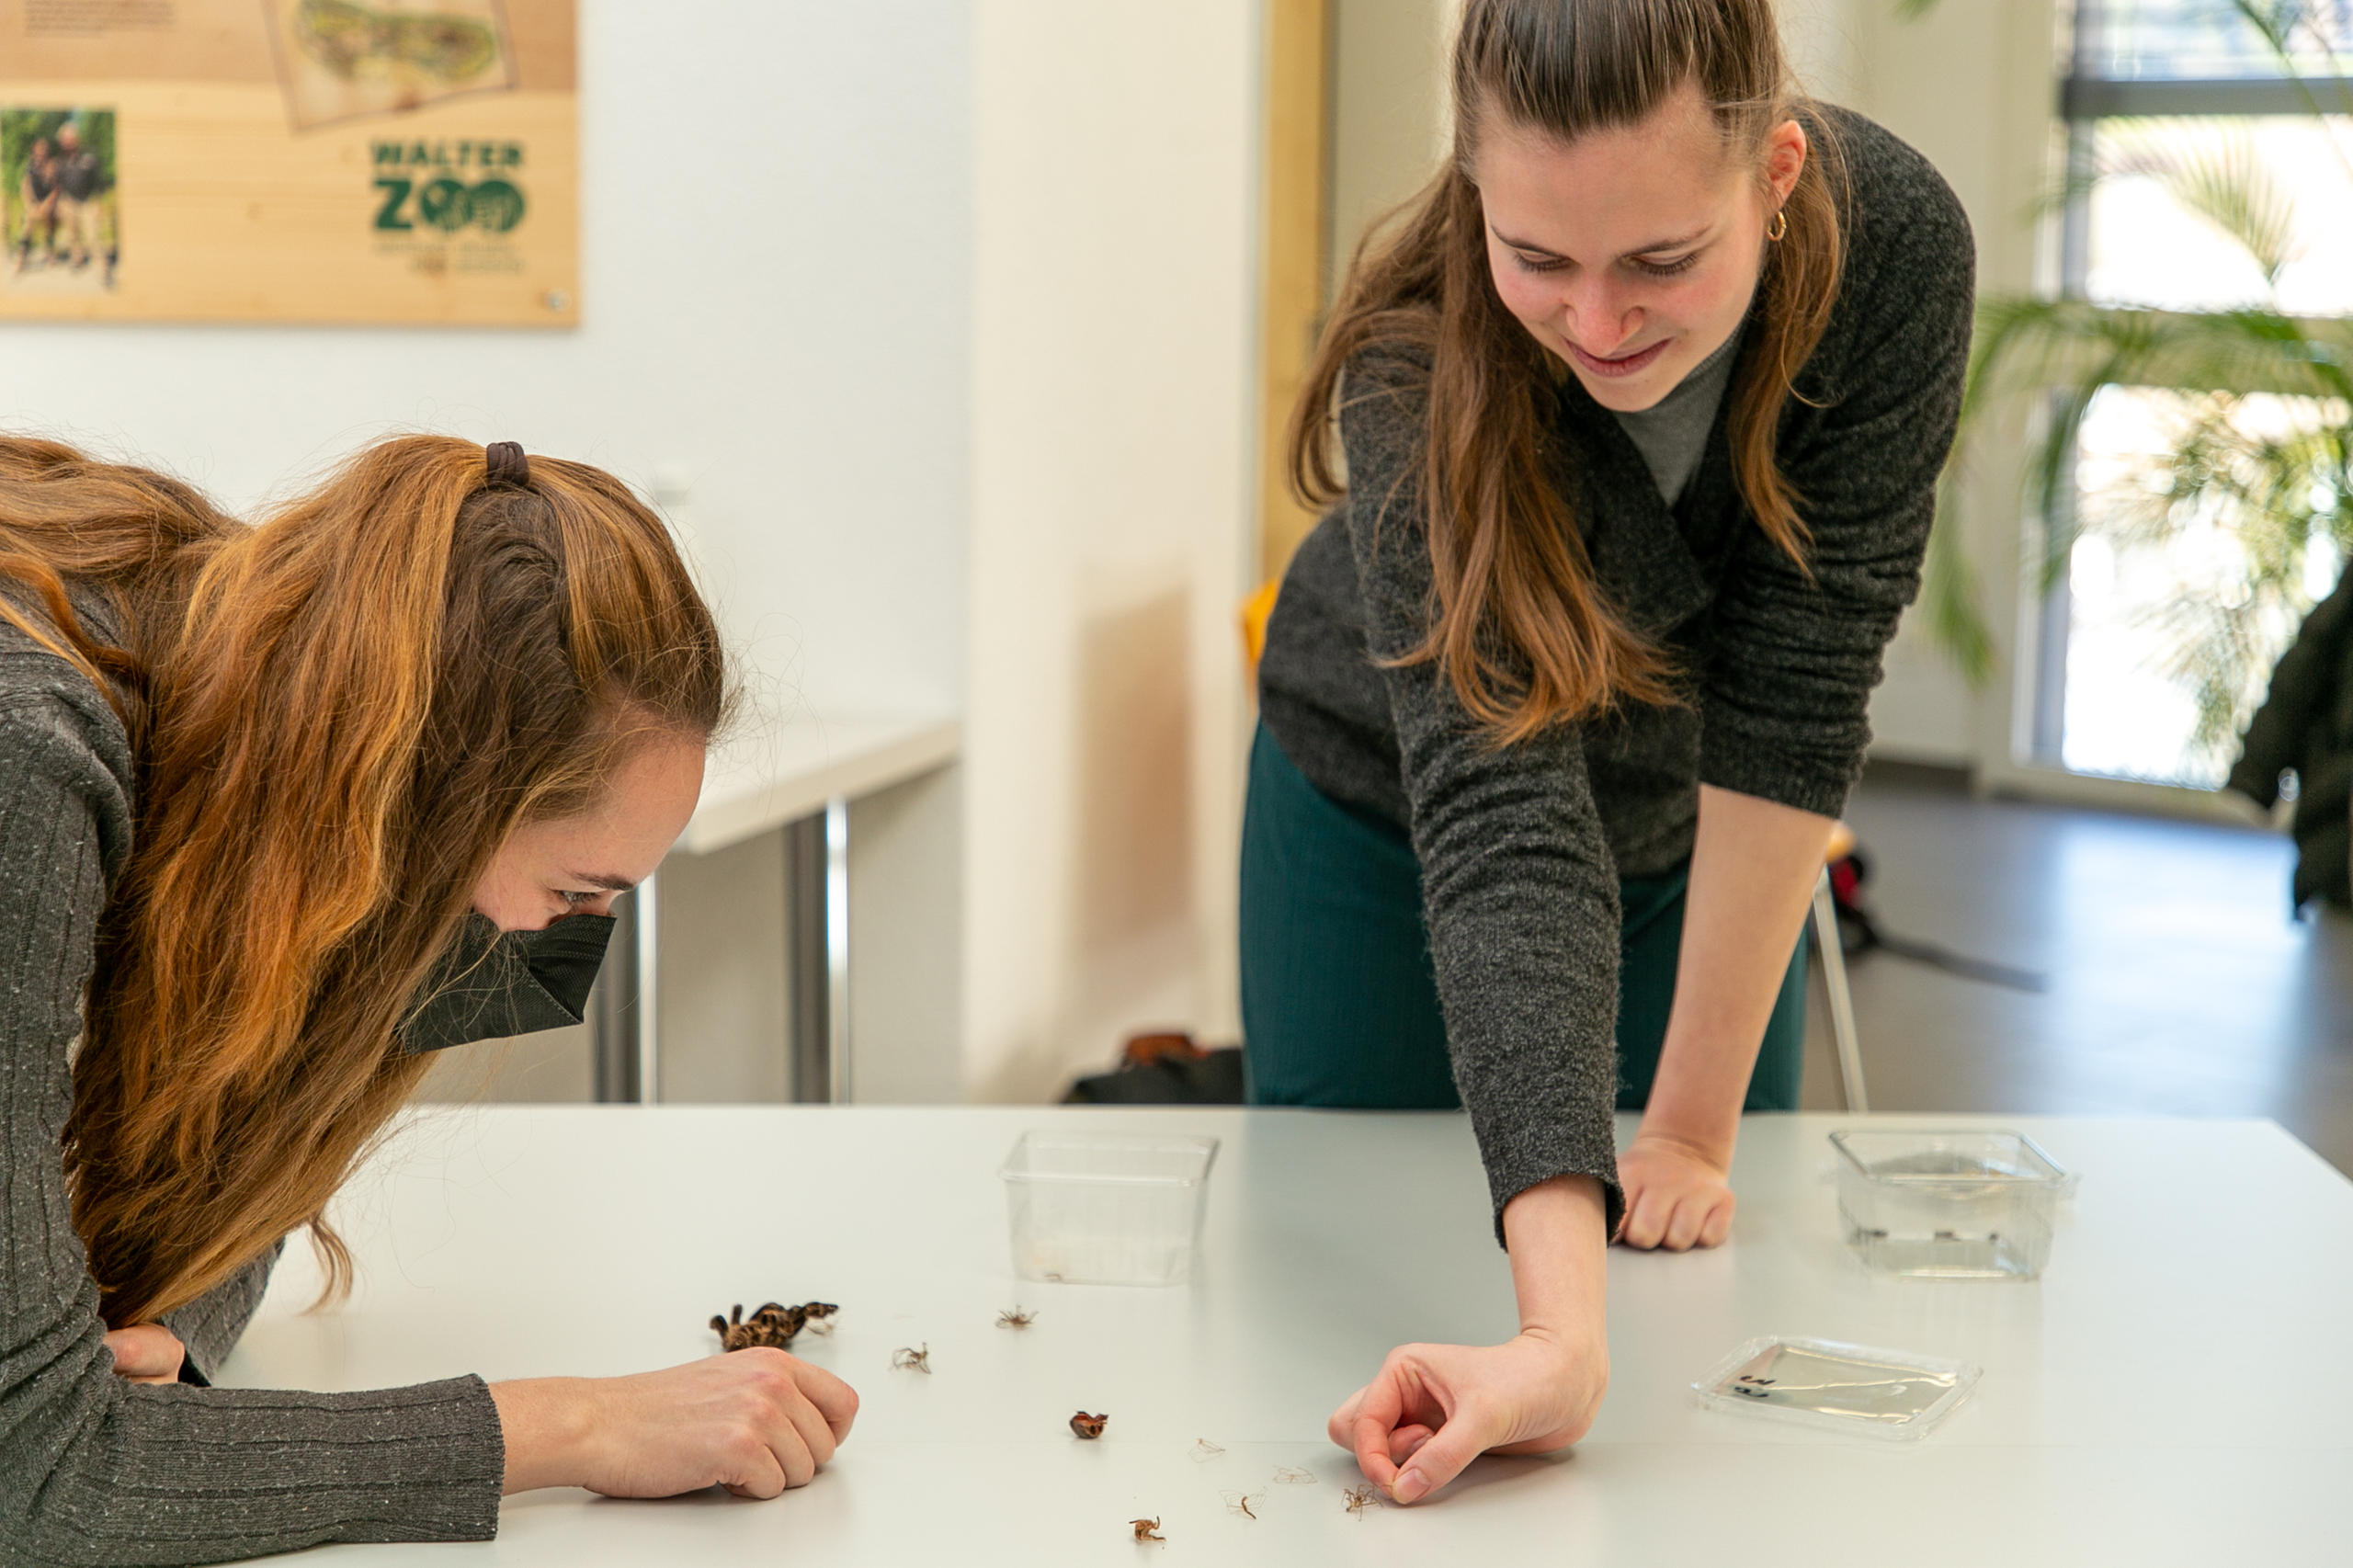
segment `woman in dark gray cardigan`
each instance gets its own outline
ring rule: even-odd
[[[176,481],[40,441],[0,437],[0,1564],[207,1562],[329,1542],[478,1540],[495,1533],[502,1493],[556,1484],[647,1497],[721,1484],[763,1497],[807,1482],[848,1428],[857,1400],[841,1381],[778,1350],[744,1351],[635,1378],[445,1381],[340,1394],[207,1387],[259,1301],[284,1235],[309,1224],[337,1286],[349,1270],[322,1209],[440,1047],[578,1021],[620,890],[651,872],[692,812],[726,681],[715,629],[659,518],[595,468],[422,436],[377,444],[257,528],[224,516]]]
[[[1260,1103],[1469,1107],[1514,1273],[1524,1330],[1503,1346],[1404,1346],[1332,1416],[1331,1434],[1403,1502],[1441,1487],[1480,1451],[1537,1452],[1572,1443],[1590,1425],[1608,1378],[1602,1301],[1607,1240],[1678,1249],[1723,1240],[1733,1209],[1727,1176],[1742,1109],[1795,1108],[1802,1018],[1802,914],[1867,739],[1866,700],[1916,575],[1960,402],[1972,306],[1972,239],[1959,203],[1925,159],[1863,118],[1809,102],[1786,79],[1769,0],[1470,0],[1455,55],[1456,151],[1447,168],[1358,259],[1304,396],[1291,457],[1303,493],[1333,506],[1290,567],[1267,631],[1242,865],[1243,999],[1252,1095]],[[1612,1106],[1644,1109],[1640,1134],[1613,1156]],[[1336,474],[1325,419],[1336,412],[1347,477]]]

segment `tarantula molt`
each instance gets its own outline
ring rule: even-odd
[[[1160,1518],[1155,1517],[1151,1518],[1136,1518],[1130,1521],[1133,1533],[1133,1540],[1138,1542],[1155,1541],[1165,1541],[1165,1538],[1159,1533]]]
[[[894,1369],[912,1369],[929,1374],[931,1369],[928,1364],[928,1347],[926,1342],[919,1347],[899,1347],[892,1352],[892,1366]]]
[[[1108,1414],[1089,1414],[1081,1409],[1070,1418],[1069,1426],[1076,1436],[1085,1439],[1095,1439],[1100,1437],[1108,1422]]]
[[[712,1316],[709,1325],[720,1336],[724,1350],[729,1352],[756,1346],[788,1349],[800,1333],[838,1312],[836,1304],[814,1301],[789,1307],[771,1301],[761,1306],[746,1320],[740,1302],[733,1308],[731,1316]],[[830,1324],[815,1332],[830,1332]]]

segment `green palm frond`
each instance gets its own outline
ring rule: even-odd
[[[2247,134],[2233,129],[2186,149],[2167,145],[2148,132],[2145,121],[2131,121],[2115,131],[2120,145],[2114,158],[2090,178],[2144,177],[2153,180],[2177,207],[2205,221],[2240,247],[2261,273],[2267,290],[2276,287],[2279,277],[2297,254],[2294,206]]]
[[[2188,760],[2217,777],[2274,664],[2306,613],[2317,567],[2353,556],[2353,320],[2296,318],[2268,305],[2298,251],[2297,207],[2288,182],[2243,131],[2109,119],[2100,125],[2098,162],[2043,199],[2038,217],[2083,199],[2105,181],[2143,178],[2245,253],[2262,282],[2266,303],[2209,312],[2126,308],[2084,301],[1993,296],[1981,300],[1954,463],[1988,415],[2023,399],[2040,411],[2027,453],[2025,484],[2044,519],[2038,572],[2047,590],[2063,580],[2079,540],[2099,538],[2140,580],[2129,621],[2153,647],[2150,666],[2188,698],[2195,717]],[[2313,117],[2353,111],[2332,42],[2305,0],[2227,0],[2303,96]],[[1983,681],[1992,664],[1972,566],[1957,536],[1941,528],[1930,538],[1921,598],[1927,630],[1963,675]],[[2139,404],[2118,412],[2146,449],[2084,448],[2084,432],[2118,397]],[[1899,17],[1926,17],[1938,0],[1889,0]],[[2079,492],[2077,462],[2096,457],[2105,476]],[[2322,81],[2306,74],[2315,58],[2326,63]]]

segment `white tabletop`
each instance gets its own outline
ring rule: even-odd
[[[1320,1563],[1926,1564],[2281,1563],[2345,1561],[2345,1342],[2353,1307],[2353,1187],[2271,1123],[2029,1118],[1750,1118],[1734,1175],[1742,1205],[1730,1245],[1695,1256],[1612,1254],[1612,1390],[1596,1430],[1566,1458],[1483,1461],[1436,1504],[1346,1514],[1353,1462],[1323,1439],[1324,1415],[1400,1341],[1492,1341],[1514,1327],[1506,1267],[1489,1234],[1483,1183],[1465,1120],[1457,1115],[1168,1109],[502,1107],[426,1111],[347,1191],[341,1210],[364,1279],[347,1308],[298,1316],[314,1278],[296,1246],[223,1382],[347,1389],[447,1377],[624,1373],[711,1352],[707,1318],[732,1303],[824,1299],[842,1305],[839,1332],[795,1349],[850,1380],[864,1402],[853,1437],[813,1486],[764,1504],[722,1495],[634,1504],[552,1490],[509,1500],[494,1546],[335,1549],[369,1562],[523,1563]],[[1869,1277],[1839,1241],[1824,1133],[1854,1123],[2022,1126],[2083,1177],[2040,1284],[1933,1283]],[[1195,1281],[1165,1290],[1018,1284],[1010,1269],[997,1165],[1020,1130],[1060,1123],[1204,1131],[1222,1139]],[[1986,1368],[1975,1396],[1919,1445],[1876,1444],[1699,1408],[1686,1385],[1739,1341],[1762,1333],[1807,1334],[1970,1358]],[[1101,1442],[1076,1442],[1065,1421],[1080,1406],[1112,1416]],[[890,1369],[892,1349],[927,1341],[932,1375]],[[1165,1547],[1135,1546],[1126,1520],[1161,1516]],[[1227,1510],[1222,1492],[1262,1493],[1255,1523]],[[1017,1301],[1040,1313],[1026,1333],[993,1326]],[[1310,1468],[1317,1485],[1269,1485],[1276,1465]]]
[[[677,846],[694,855],[722,848],[824,809],[830,798],[865,795],[917,776],[952,761],[960,744],[961,727],[956,720],[933,716],[851,716],[827,718],[803,717],[782,722],[748,726],[710,758],[699,806]]]

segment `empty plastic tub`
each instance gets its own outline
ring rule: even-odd
[[[1848,1130],[1833,1132],[1829,1139],[1839,1153],[1838,1192],[1847,1239],[1873,1270],[1902,1276],[1954,1279],[2030,1279],[2044,1270],[2052,1246],[2054,1210],[2066,1185],[2066,1175],[2033,1140],[2015,1131]]]
[[[1215,1138],[1195,1136],[1033,1131],[1020,1136],[999,1173],[1006,1185],[1014,1269],[1025,1278],[1070,1283],[1168,1285],[1187,1279],[1201,1227],[1209,1172],[1219,1144]]]

